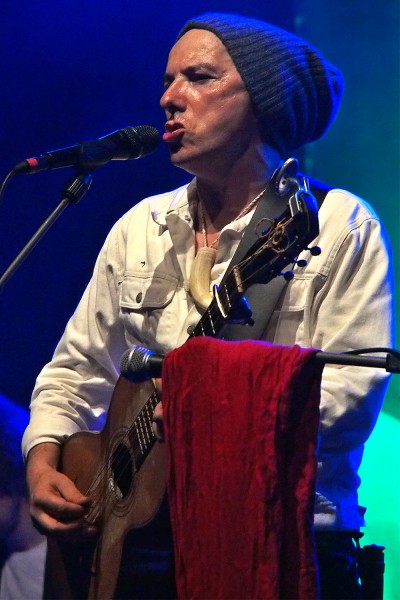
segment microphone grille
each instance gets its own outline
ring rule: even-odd
[[[122,356],[120,362],[120,373],[129,380],[135,382],[143,381],[148,378],[144,373],[146,359],[151,352],[146,348],[139,346],[135,346],[131,349],[126,351]]]
[[[126,135],[135,151],[135,158],[139,158],[147,155],[153,152],[159,145],[161,140],[159,132],[155,127],[147,125],[140,125],[142,126],[130,127],[121,130],[122,134]]]

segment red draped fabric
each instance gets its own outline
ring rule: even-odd
[[[173,529],[178,599],[267,599],[308,600],[317,598],[316,571],[312,523],[321,372],[322,368],[313,361],[314,350],[279,346],[257,341],[229,342],[204,337],[190,339],[181,347],[167,354],[163,364],[163,397],[165,432],[168,456],[168,476],[167,487]]]

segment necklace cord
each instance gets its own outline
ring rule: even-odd
[[[212,248],[217,245],[220,238],[221,234],[220,232],[218,236],[210,245],[208,242],[208,235],[205,215],[203,203],[201,199],[198,194],[198,215],[199,225],[202,233],[203,239],[203,246]],[[250,203],[243,208],[240,212],[231,222],[232,223],[237,221],[246,215],[252,210],[266,190],[267,185]]]

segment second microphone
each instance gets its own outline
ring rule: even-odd
[[[154,378],[161,377],[163,358],[163,356],[157,355],[147,348],[140,346],[133,346],[132,349],[126,351],[122,356],[120,363],[120,371],[123,376],[131,382],[138,383]]]

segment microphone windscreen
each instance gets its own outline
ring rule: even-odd
[[[129,127],[120,130],[121,135],[125,137],[130,146],[129,158],[139,158],[147,155],[156,150],[160,143],[161,139],[159,133],[155,127],[147,125],[141,125],[143,126]]]

